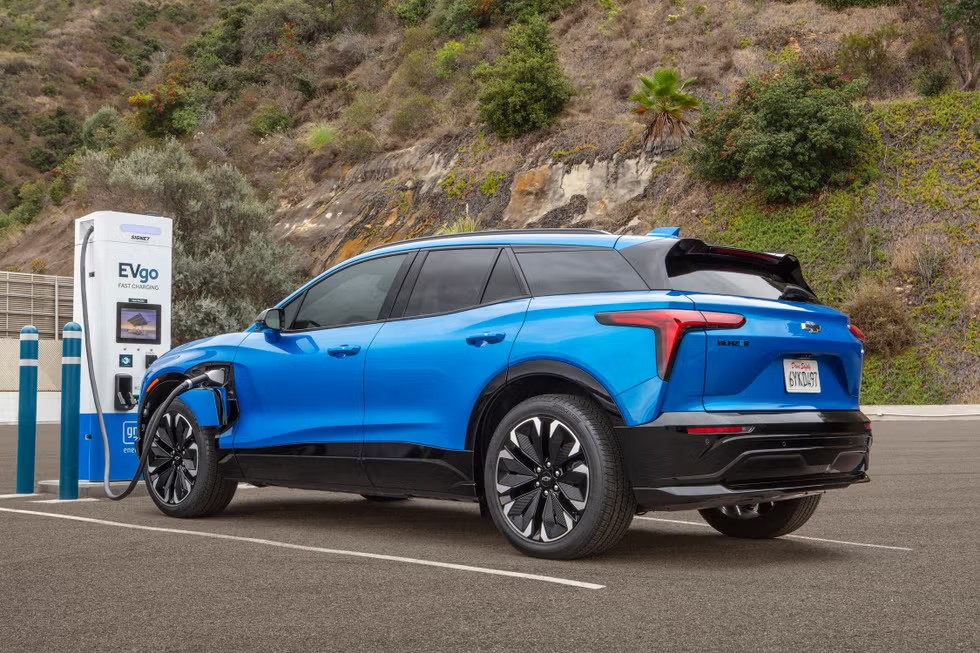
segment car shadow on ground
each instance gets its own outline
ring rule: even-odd
[[[344,538],[367,538],[375,549],[378,542],[409,547],[416,552],[419,547],[433,546],[432,557],[440,556],[439,547],[451,545],[455,553],[472,553],[474,560],[484,560],[489,555],[528,560],[504,540],[490,519],[481,518],[477,506],[471,503],[414,500],[388,503],[369,502],[355,495],[261,497],[257,494],[235,499],[224,513],[206,521],[237,530],[246,530],[250,536],[271,537],[273,533],[287,537],[293,534],[308,536],[331,535],[329,546],[338,546],[333,536]],[[778,564],[820,565],[832,561],[860,558],[869,552],[835,548],[831,545],[791,539],[745,540],[723,536],[707,528],[635,520],[620,545],[593,560],[607,564],[665,563],[675,567],[741,569]],[[692,513],[678,516],[696,521],[698,517]]]

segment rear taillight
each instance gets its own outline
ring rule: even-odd
[[[680,341],[684,334],[693,329],[727,329],[740,328],[746,321],[742,315],[736,314],[680,309],[649,309],[598,313],[595,316],[598,322],[605,325],[650,328],[656,333],[658,375],[664,380],[668,380]]]
[[[737,426],[721,426],[719,427],[687,427],[686,431],[689,434],[701,434],[705,435],[714,434],[740,434],[752,432],[753,427]]]
[[[864,342],[865,340],[865,336],[861,330],[853,324],[849,324],[848,328],[853,335],[861,341]]]

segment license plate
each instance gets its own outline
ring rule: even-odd
[[[785,388],[788,393],[820,393],[821,389],[818,363],[814,360],[804,359],[784,359],[783,363]]]

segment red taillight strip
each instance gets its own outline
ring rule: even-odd
[[[668,381],[680,340],[686,332],[693,329],[729,329],[741,327],[745,322],[745,318],[738,314],[679,309],[644,309],[638,310],[596,313],[596,320],[604,325],[650,328],[657,334],[656,342],[658,375]]]
[[[857,338],[863,342],[865,341],[865,336],[861,330],[853,324],[849,324],[848,327],[851,333]]]
[[[719,427],[689,427],[686,429],[688,434],[738,434],[750,432],[754,427],[734,426],[721,426]]]

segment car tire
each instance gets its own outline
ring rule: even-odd
[[[391,502],[404,501],[408,499],[408,497],[394,496],[372,495],[370,494],[360,494],[363,498],[369,501],[376,502]]]
[[[580,396],[552,394],[530,398],[517,405],[499,423],[488,445],[483,477],[488,509],[497,528],[516,549],[530,556],[554,559],[575,559],[602,553],[619,543],[627,531],[635,511],[635,500],[626,477],[621,451],[608,416],[594,401]]]
[[[178,399],[172,403],[163,416],[154,435],[148,445],[153,448],[147,458],[144,480],[149,496],[163,513],[177,518],[193,518],[214,515],[226,508],[237,490],[237,481],[225,479],[218,465],[218,453],[213,432],[202,429],[191,409]]]
[[[704,509],[699,511],[704,520],[717,531],[728,536],[753,539],[765,539],[779,537],[793,532],[805,524],[811,517],[819,504],[822,495],[813,495],[795,499],[757,504],[746,504],[721,508]]]

